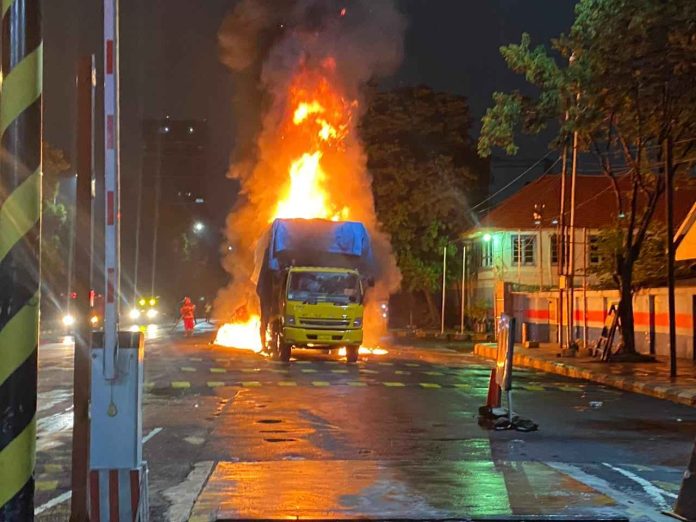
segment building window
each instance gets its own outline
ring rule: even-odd
[[[484,240],[481,244],[481,266],[485,268],[489,268],[493,266],[493,242],[490,240],[486,241]]]
[[[557,234],[552,234],[550,237],[550,250],[551,264],[556,265],[558,264],[559,253],[558,236]]]
[[[590,265],[598,265],[601,261],[601,257],[599,247],[599,237],[596,235],[590,235],[589,238],[589,246],[588,253],[589,261]]]
[[[513,264],[530,265],[535,265],[536,235],[529,234],[515,235],[517,234],[511,235],[512,245],[512,254]]]

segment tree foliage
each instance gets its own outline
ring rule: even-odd
[[[690,0],[579,0],[571,32],[553,41],[554,56],[542,47],[531,48],[530,36],[524,34],[520,44],[503,47],[501,51],[509,67],[525,77],[535,94],[495,93],[493,106],[485,114],[478,149],[480,154],[489,155],[493,147],[501,147],[509,153],[516,153],[515,135],[520,132],[537,133],[551,124],[557,125],[559,132],[552,146],[564,145],[573,132],[577,132],[580,150],[590,153],[596,158],[598,170],[612,180],[618,213],[625,215],[618,245],[614,245],[612,277],[621,293],[620,313],[623,327],[625,350],[634,351],[632,295],[634,291],[634,268],[649,235],[648,231],[656,208],[665,188],[665,144],[673,143],[673,160],[669,166],[677,175],[686,173],[693,165],[696,142],[696,90],[692,87],[696,72],[696,3]]]
[[[389,233],[402,275],[404,289],[413,292],[423,292],[428,303],[432,321],[436,320],[437,312],[432,301],[432,293],[439,288],[442,275],[442,252],[445,245],[457,239],[462,230],[470,224],[469,199],[476,196],[479,185],[487,180],[487,163],[478,159],[468,134],[471,124],[468,103],[463,97],[434,91],[426,86],[375,93],[361,124],[361,134],[366,146],[369,169],[373,177],[373,189],[378,217],[384,228]],[[452,274],[456,274],[456,249],[452,245],[449,249],[452,266]]]

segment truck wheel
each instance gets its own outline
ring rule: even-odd
[[[279,342],[277,350],[279,360],[285,362],[289,362],[291,354],[291,345],[286,343]]]
[[[359,353],[359,346],[355,345],[351,345],[353,346],[347,346],[346,351],[346,359],[348,363],[353,363],[357,362]]]

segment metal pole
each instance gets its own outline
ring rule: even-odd
[[[571,168],[570,212],[569,237],[568,282],[568,289],[567,293],[568,297],[568,346],[570,347],[573,342],[575,337],[574,326],[574,313],[575,307],[574,294],[575,256],[575,208],[577,177],[578,132],[573,132],[573,138]]]
[[[37,386],[37,352],[39,328],[40,281],[40,258],[42,143],[42,74],[43,64],[41,18],[41,2],[37,0],[7,0],[2,3],[1,75],[3,79],[0,100],[0,145],[2,149],[0,160],[0,348],[0,513],[0,520],[15,521],[32,521],[34,516],[34,480]]]
[[[676,321],[675,298],[675,276],[674,271],[675,255],[674,238],[673,205],[673,147],[671,136],[665,140],[665,164],[666,188],[665,192],[666,204],[666,216],[667,232],[666,236],[667,248],[668,303],[669,325],[670,374],[670,378],[676,378],[677,374],[676,345]]]
[[[518,252],[517,261],[517,277],[518,281],[517,282],[519,286],[521,283],[521,269],[522,253],[521,232],[519,229],[517,232],[517,254]]]
[[[444,334],[445,326],[445,314],[446,292],[446,278],[447,256],[447,246],[444,246],[443,251],[443,263],[442,286],[442,291],[441,314],[441,334]]]
[[[105,211],[105,284],[106,292],[104,320],[104,376],[108,381],[116,377],[115,363],[118,337],[118,316],[120,273],[120,247],[119,243],[120,225],[119,127],[119,99],[118,76],[119,63],[118,28],[118,0],[104,0],[104,34],[103,41],[104,63],[104,120],[105,126],[104,141]]]
[[[587,297],[587,290],[588,282],[587,278],[588,262],[588,235],[587,228],[583,228],[583,235],[584,237],[583,242],[584,246],[583,251],[583,345],[586,350],[588,346],[588,317],[587,308],[588,304]]]
[[[558,307],[558,342],[562,350],[563,347],[563,327],[565,291],[566,259],[566,245],[567,241],[565,223],[566,184],[567,170],[567,144],[565,139],[562,154],[560,209],[557,239],[558,251],[558,266],[559,284]],[[570,116],[566,111],[566,122]]]
[[[465,298],[466,286],[466,254],[467,250],[466,245],[463,245],[462,249],[462,273],[461,292],[460,315],[460,335],[464,333],[465,307],[466,302]]]
[[[137,306],[138,294],[139,257],[139,250],[141,226],[142,200],[142,190],[143,176],[142,169],[140,169],[138,177],[138,185],[136,218],[135,241],[134,270],[133,268],[133,299],[132,303],[133,307]]]
[[[77,75],[77,170],[76,213],[78,217],[77,252],[75,260],[75,277],[77,297],[76,306],[77,329],[75,339],[73,385],[74,414],[72,448],[71,503],[71,522],[82,522],[88,520],[87,498],[87,482],[89,462],[89,403],[91,380],[90,350],[91,346],[90,303],[92,252],[92,191],[93,157],[94,93],[94,56],[83,56],[79,61]]]

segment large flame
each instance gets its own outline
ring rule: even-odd
[[[344,149],[343,142],[348,134],[353,111],[358,102],[344,99],[333,87],[324,73],[331,73],[336,63],[330,58],[322,63],[323,72],[302,70],[295,77],[289,90],[288,102],[289,106],[282,126],[285,139],[294,153],[290,156],[287,166],[287,181],[281,189],[275,210],[269,218],[269,223],[278,218],[330,219],[335,221],[349,219],[351,209],[336,203],[337,198],[332,196],[327,185],[329,175],[321,163],[325,153],[335,155]],[[215,340],[217,345],[260,351],[259,317],[255,315],[247,320],[224,324],[219,330]]]

